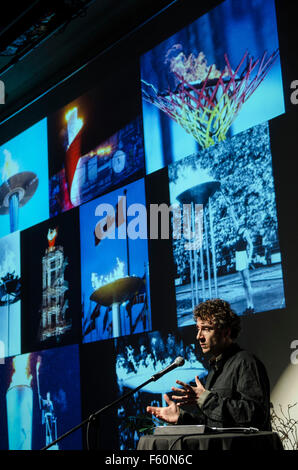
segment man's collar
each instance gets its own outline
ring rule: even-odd
[[[216,370],[220,369],[226,361],[227,359],[233,355],[238,351],[241,349],[237,343],[231,343],[222,353],[215,357],[212,357],[209,362],[211,367],[212,367]]]

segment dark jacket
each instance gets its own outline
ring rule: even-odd
[[[252,354],[247,351],[243,350],[236,344],[232,344],[222,355],[219,360],[211,362],[211,370],[208,375],[204,388],[206,389],[197,401],[197,407],[190,412],[185,409],[181,409],[179,419],[177,424],[204,424],[211,427],[255,427],[261,430],[271,431],[270,416],[270,389],[269,382],[266,370],[263,364]]]

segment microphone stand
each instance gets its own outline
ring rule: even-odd
[[[87,418],[64,434],[40,450],[46,450],[68,436],[69,435],[82,427],[89,422],[94,421],[99,414],[111,408],[123,400],[127,398],[135,393],[140,389],[149,383],[157,380],[167,372],[162,373],[160,372],[155,374],[149,379],[139,386],[126,394],[120,397],[113,402],[107,405],[101,409],[92,414]]]

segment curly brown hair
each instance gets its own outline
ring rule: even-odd
[[[231,332],[231,339],[234,340],[237,338],[241,330],[241,325],[240,318],[232,309],[229,303],[221,299],[216,298],[205,301],[199,304],[195,307],[193,312],[195,322],[199,317],[201,320],[208,321],[214,323],[216,327],[221,328],[230,328]]]

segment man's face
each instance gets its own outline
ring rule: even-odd
[[[229,335],[226,330],[221,329],[215,326],[212,321],[202,320],[198,318],[196,323],[197,329],[197,336],[196,338],[200,345],[204,354],[210,353],[215,356],[219,355],[231,341]]]

